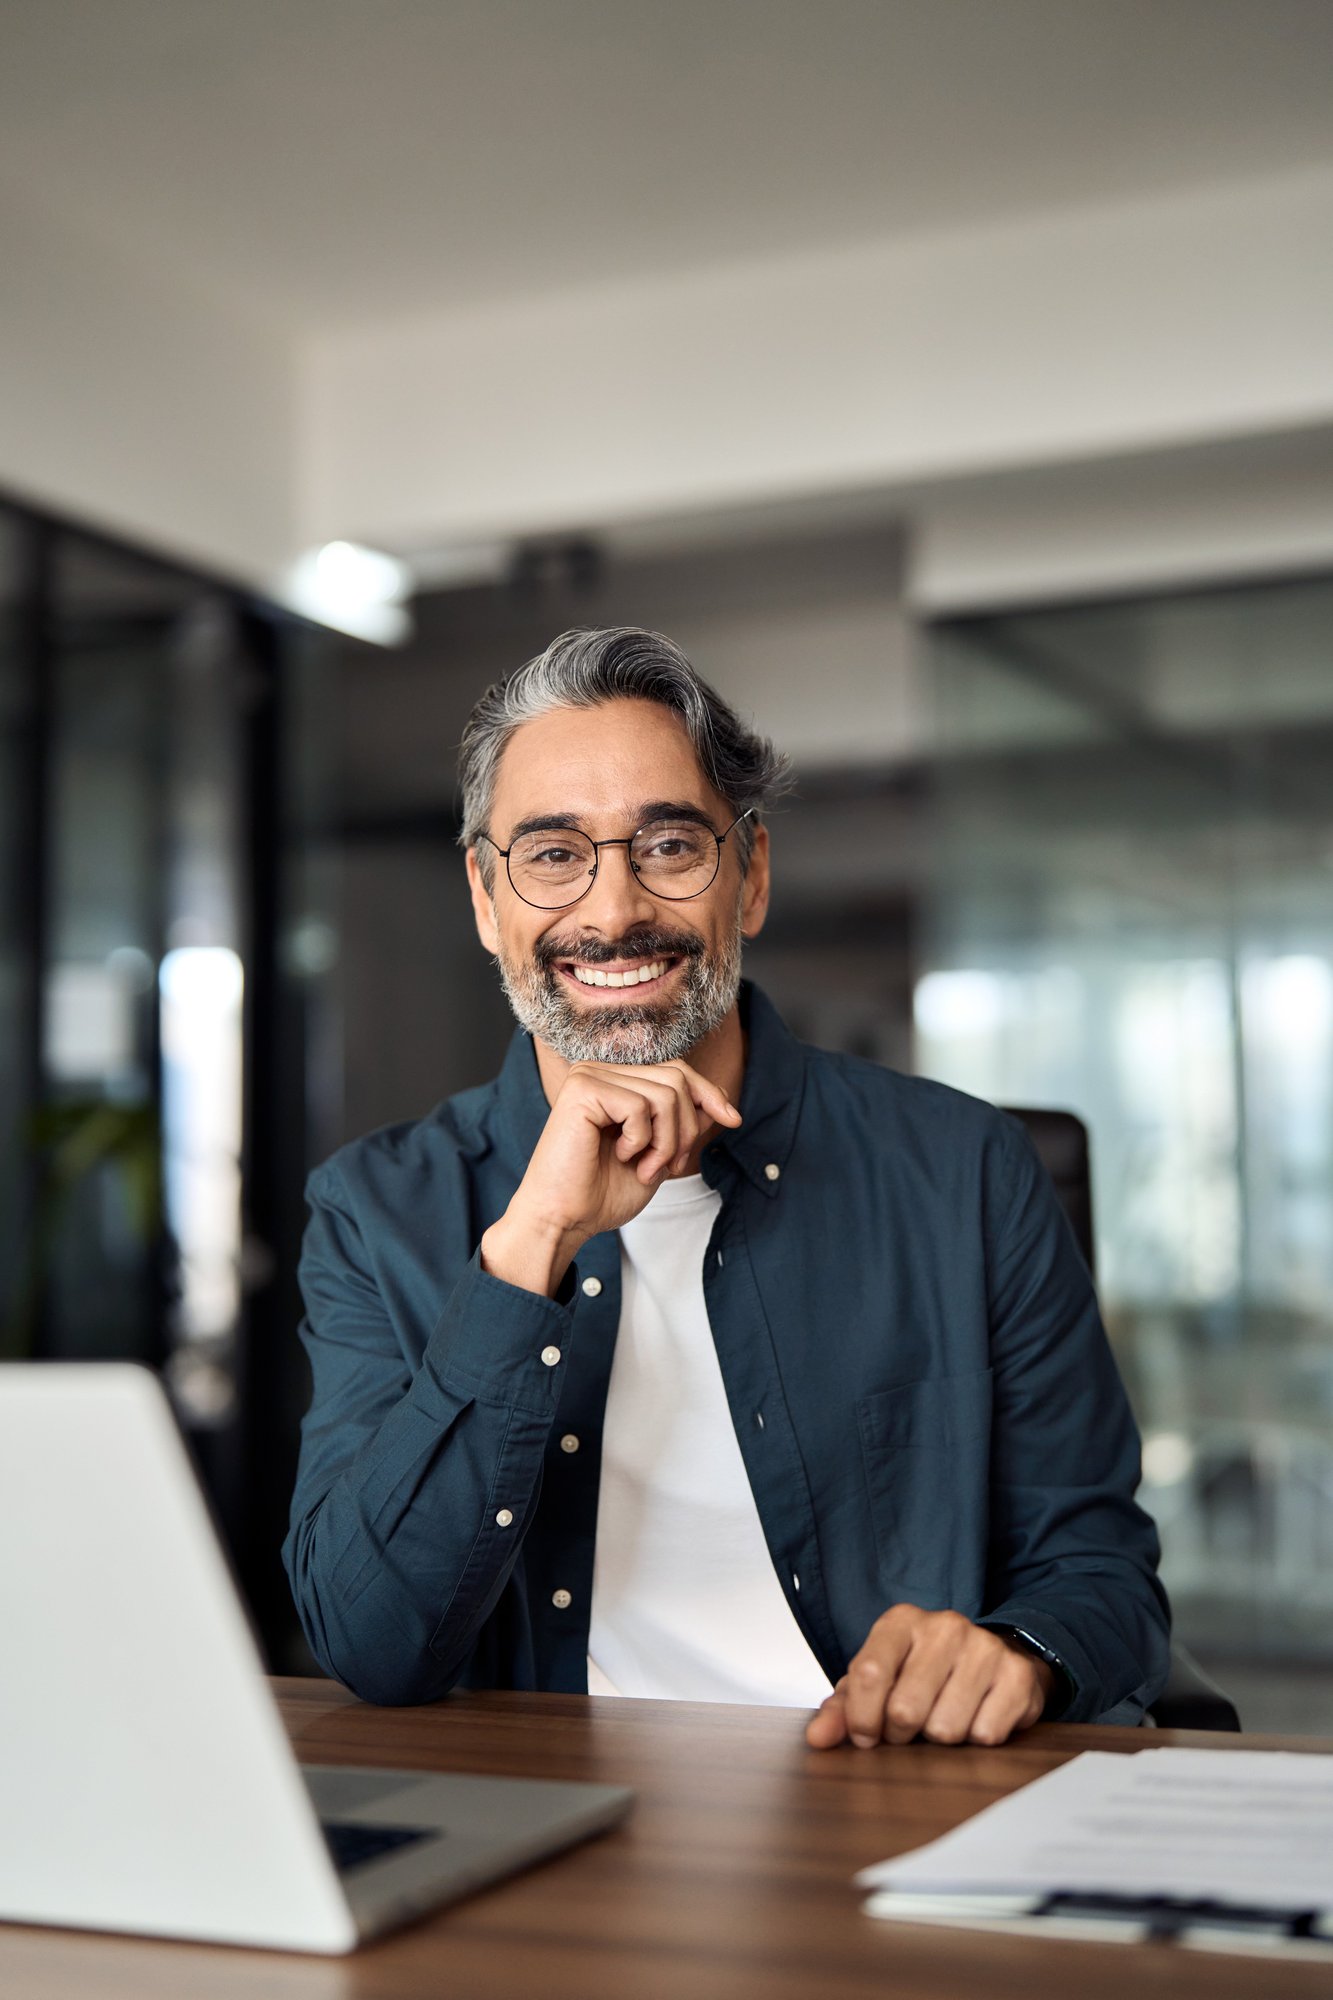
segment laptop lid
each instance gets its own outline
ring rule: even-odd
[[[328,1952],[350,1950],[358,1934],[165,1395],[150,1372],[129,1364],[6,1364],[0,1378],[0,1918]]]

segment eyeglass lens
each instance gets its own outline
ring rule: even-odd
[[[716,835],[709,828],[690,823],[660,822],[638,830],[629,846],[630,865],[651,892],[668,900],[685,900],[699,894],[711,884],[719,866],[720,848]],[[510,848],[508,867],[513,888],[525,900],[538,907],[559,908],[585,894],[598,865],[598,852],[589,838],[574,829],[537,831],[523,836]]]

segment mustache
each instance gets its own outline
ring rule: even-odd
[[[695,934],[654,927],[635,929],[616,941],[596,938],[572,939],[550,936],[544,938],[535,946],[534,957],[538,966],[548,972],[557,961],[570,961],[589,966],[597,966],[623,959],[673,957],[695,959],[703,957],[706,949],[704,940]]]

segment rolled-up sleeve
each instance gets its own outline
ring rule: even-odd
[[[1140,1439],[1100,1316],[1093,1283],[1048,1178],[1024,1132],[1007,1119],[993,1197],[995,1224],[989,1249],[991,1345],[995,1392],[992,1432],[991,1541],[985,1625],[1018,1627],[1060,1658],[1071,1686],[1062,1719],[1137,1721],[1165,1683],[1169,1661],[1169,1611],[1156,1571],[1159,1549],[1155,1525],[1134,1499],[1140,1475]]]
[[[299,1270],[307,1312],[301,1331],[314,1376],[284,1557],[302,1627],[319,1664],[364,1700],[391,1705],[436,1699],[453,1686],[518,1557],[537,1503],[545,1448],[558,1405],[574,1326],[564,1304],[514,1287],[482,1271],[477,1252],[448,1292],[419,1362],[406,1352],[382,1294],[348,1193],[331,1164],[313,1174],[306,1192],[311,1211]]]

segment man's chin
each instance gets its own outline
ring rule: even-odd
[[[734,960],[711,972],[700,964],[687,967],[683,988],[662,999],[586,999],[548,972],[544,978],[525,969],[510,969],[500,960],[501,977],[512,1008],[521,1026],[564,1061],[640,1065],[685,1059],[734,1004],[739,980],[739,949]]]
[[[671,1001],[630,1003],[590,1003],[565,999],[565,1011],[569,1018],[589,1027],[634,1028],[642,1024],[665,1024],[682,1009]]]
[[[567,1060],[636,1064],[665,1061],[687,1053],[693,1038],[679,1020],[684,1010],[675,1005],[646,1003],[584,1004],[567,1002],[560,1012],[562,1019],[549,1021],[551,1045]]]

